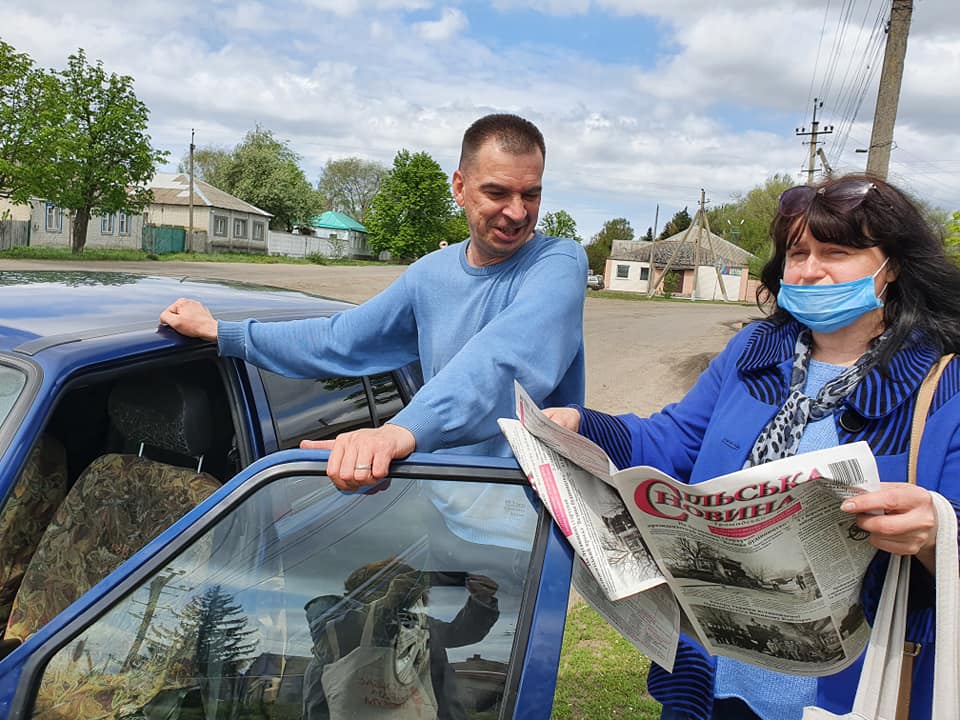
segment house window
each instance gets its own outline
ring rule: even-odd
[[[234,219],[233,237],[238,238],[247,238],[247,220],[243,219]]]
[[[121,211],[117,213],[117,232],[121,235],[127,235],[130,233],[129,220],[129,215],[125,212]]]
[[[629,265],[617,264],[617,279],[628,279],[630,266]]]
[[[214,215],[214,235],[224,237],[227,235],[228,219],[226,216]]]
[[[253,222],[252,227],[252,239],[255,241],[263,241],[264,237],[264,222]]]
[[[650,271],[649,267],[641,267],[640,270],[640,275],[639,279],[642,281],[646,281],[649,280]]]
[[[62,210],[53,203],[46,203],[45,224],[45,230],[48,232],[62,232]]]
[[[114,233],[115,217],[113,213],[101,215],[101,229],[100,231],[102,235],[111,235]]]

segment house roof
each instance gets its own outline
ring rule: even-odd
[[[309,224],[313,227],[362,232],[363,233],[368,233],[365,227],[347,214],[335,211],[326,211],[320,215],[312,218]]]
[[[696,227],[691,229],[686,241],[681,244],[685,231],[677,233],[665,239],[652,242],[615,240],[612,245],[610,258],[614,260],[639,261],[648,262],[652,261],[655,266],[664,267],[673,256],[673,267],[680,269],[693,269],[697,255],[697,240],[700,235],[699,265],[713,265],[717,262],[728,265],[746,267],[754,255],[704,228],[699,231]]]
[[[201,180],[194,178],[193,205],[273,217],[272,214],[223,191]],[[153,204],[186,206],[190,205],[189,190],[189,176],[184,174],[157,173],[148,186],[153,192]]]

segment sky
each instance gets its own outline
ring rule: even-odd
[[[589,240],[610,218],[627,217],[639,237],[657,221],[658,229],[683,206],[695,211],[703,187],[709,208],[732,200],[779,172],[805,182],[809,135],[815,98],[821,128],[832,126],[821,147],[838,173],[864,170],[870,138],[890,0],[564,0],[436,2],[429,0],[209,0],[205,3],[111,2],[103,0],[0,0],[0,37],[44,67],[64,68],[68,54],[80,48],[112,72],[133,76],[137,93],[150,109],[149,133],[155,146],[170,152],[169,172],[187,152],[193,128],[197,146],[233,147],[259,123],[298,152],[308,180],[315,184],[327,160],[356,156],[390,165],[398,150],[427,151],[449,175],[456,167],[462,133],[474,119],[491,112],[513,112],[534,121],[546,136],[547,156],[541,215],[564,208],[575,219],[580,235]],[[890,180],[939,208],[960,210],[960,15],[955,0],[915,0],[890,166]]]

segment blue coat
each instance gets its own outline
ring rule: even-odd
[[[713,361],[684,399],[645,419],[632,415],[611,416],[583,409],[580,433],[601,444],[619,468],[650,464],[685,482],[696,483],[741,469],[757,437],[787,397],[796,338],[802,326],[794,322],[779,325],[763,320],[740,331]],[[884,372],[875,367],[834,414],[839,443],[867,441],[876,457],[881,481],[906,481],[910,425],[918,387],[939,354],[930,346],[919,341],[899,349]],[[924,432],[918,462],[918,483],[945,495],[956,508],[960,508],[960,361],[950,362],[938,386]],[[647,680],[650,693],[667,706],[707,720],[712,712],[715,661],[698,645],[684,637],[672,675],[654,665]],[[910,720],[930,720],[933,676],[934,582],[919,562],[913,562],[907,637],[924,645],[915,665]],[[844,671],[818,680],[818,705],[834,712],[850,712],[862,662],[862,658]],[[868,570],[863,589],[863,602],[869,620],[873,618],[890,555],[880,552]]]

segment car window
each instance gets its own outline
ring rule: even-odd
[[[8,366],[0,365],[0,425],[1,427],[10,413],[25,386],[27,378],[25,373],[18,369]]]
[[[399,388],[392,374],[386,373],[381,375],[371,376],[369,380],[374,400],[375,424],[379,425],[389,420],[403,408],[403,402]]]
[[[394,478],[386,489],[370,495],[340,495],[323,475],[301,475],[279,478],[245,499],[158,572],[147,579],[50,658],[40,681],[33,716],[39,718],[56,707],[59,717],[109,716],[126,718],[261,717],[305,718],[384,717],[383,707],[406,708],[393,718],[438,717],[434,705],[444,708],[441,718],[497,717],[512,657],[523,650],[514,650],[520,606],[528,576],[538,513],[527,501],[515,532],[504,545],[467,542],[461,533],[452,531],[438,509],[437,497],[449,498],[452,492],[511,491],[525,498],[523,488],[472,483]]]
[[[372,414],[363,378],[331,377],[307,380],[290,378],[265,370],[260,370],[270,407],[280,449],[298,447],[302,439],[325,439],[350,430],[380,425],[399,411],[403,404],[397,384],[390,373],[374,376],[369,379],[376,415]]]

